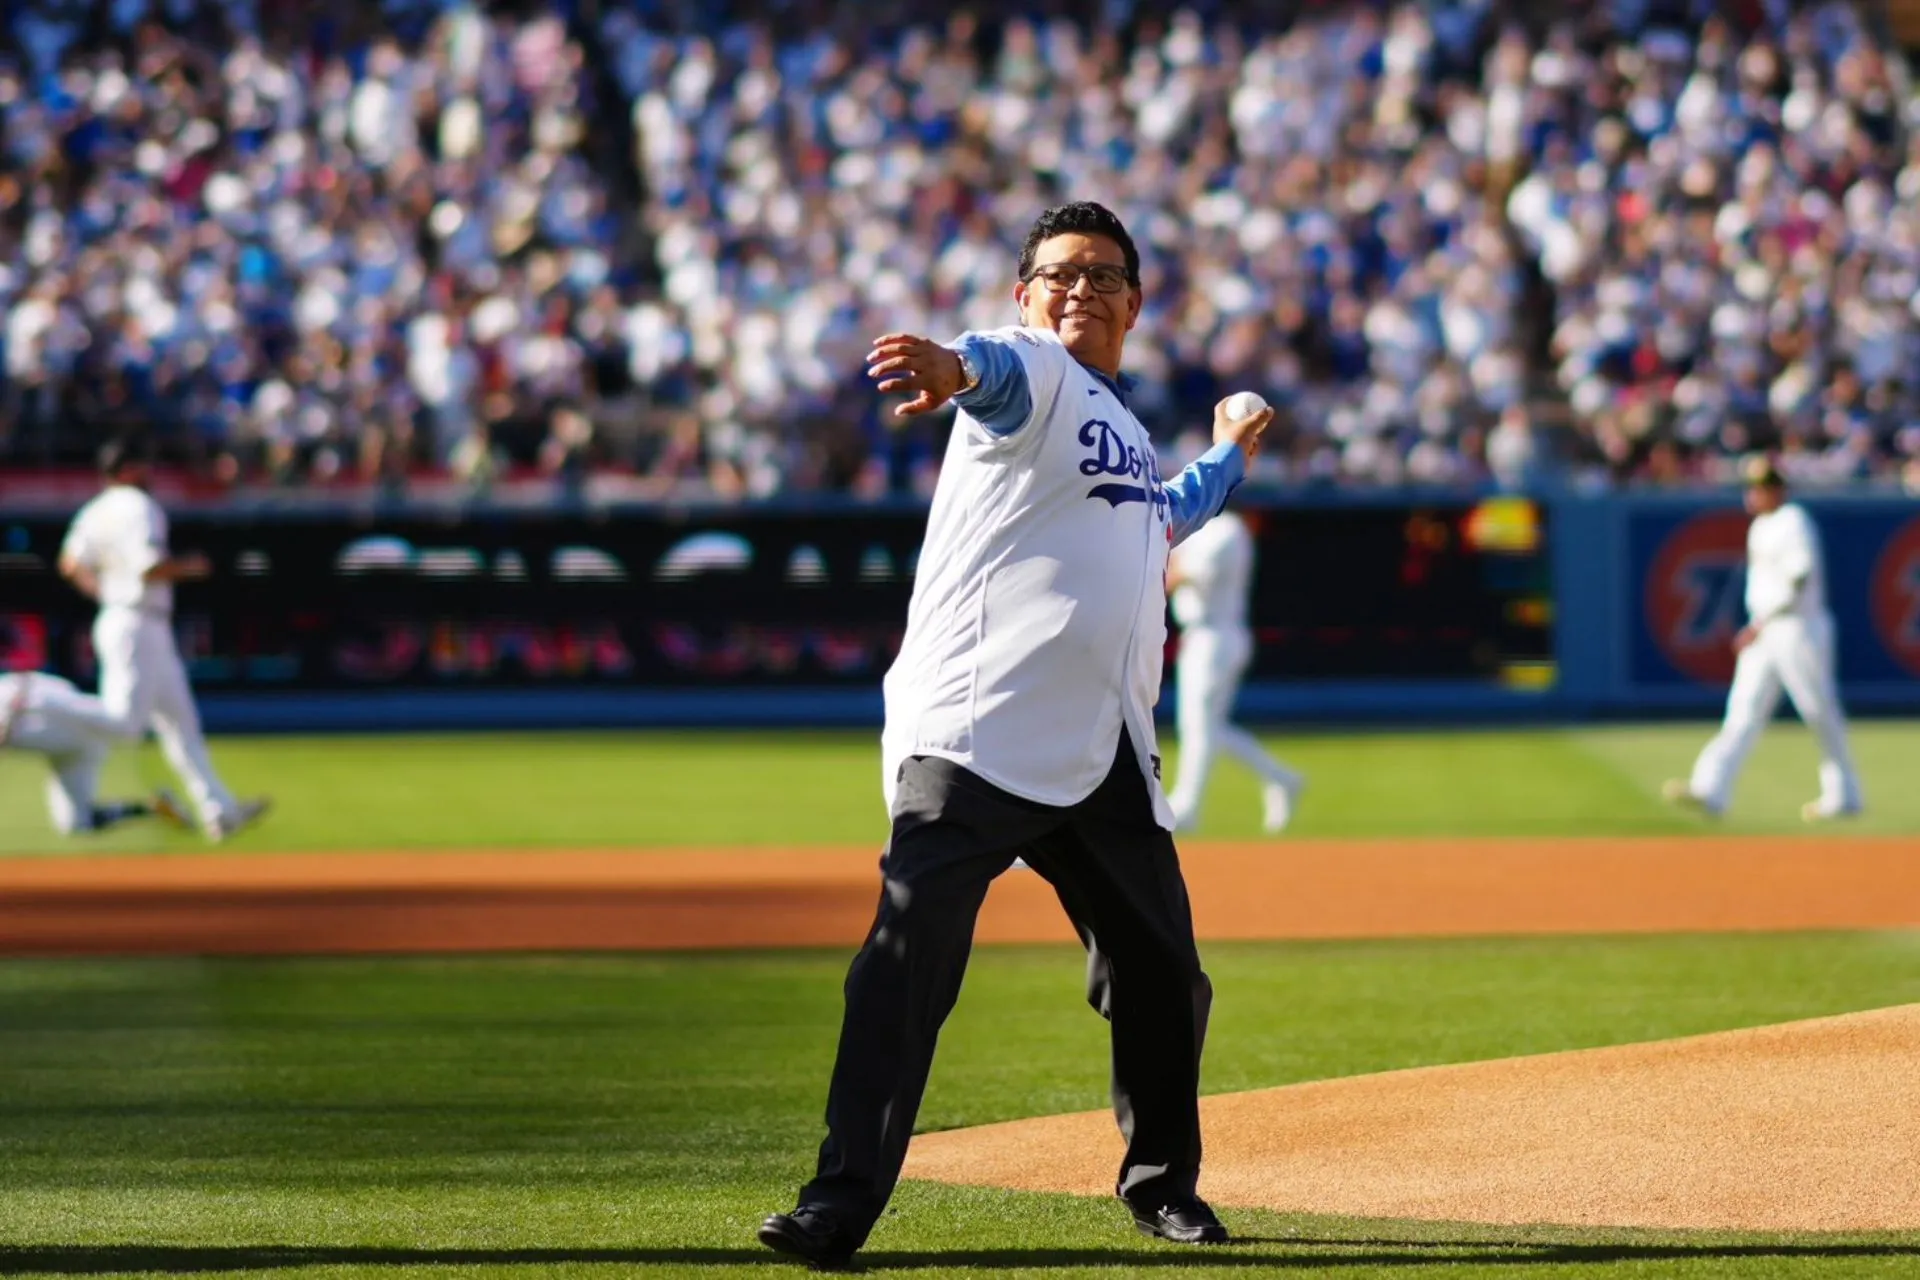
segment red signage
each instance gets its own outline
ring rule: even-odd
[[[1645,614],[1655,645],[1676,670],[1703,683],[1724,684],[1730,682],[1736,660],[1730,644],[1744,620],[1744,566],[1748,518],[1743,512],[1719,511],[1695,516],[1672,530],[1654,555],[1645,585]]]
[[[1920,677],[1920,517],[1915,517],[1899,528],[1888,541],[1876,563],[1870,583],[1870,605],[1875,631],[1889,655],[1906,671]]]

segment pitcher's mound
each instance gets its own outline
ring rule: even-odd
[[[1662,1042],[1395,1072],[1206,1098],[1201,1104],[1207,1150],[1201,1192],[1217,1204],[1350,1216],[1483,1222],[1786,1231],[1920,1228],[1920,1004],[1884,1010]],[[1122,1148],[1109,1113],[1097,1111],[924,1135],[914,1139],[906,1176],[935,1181],[1092,1195],[1109,1194]]]

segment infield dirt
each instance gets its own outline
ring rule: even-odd
[[[1763,1230],[1920,1229],[1920,1005],[1876,1013],[1653,1044],[1400,1072],[1205,1099],[1209,1152],[1203,1189],[1223,1204],[1387,1218]],[[866,931],[880,884],[875,849],[722,850],[73,857],[0,861],[0,954],[287,954],[855,946]],[[1910,838],[1702,838],[1191,843],[1182,850],[1199,934],[1207,940],[1883,928],[1920,926],[1920,842]],[[916,1138],[910,1177],[1105,1195],[1119,1151],[1111,1116],[1095,1112]],[[992,889],[977,934],[982,942],[1073,942],[1052,890],[1031,873],[1011,872]]]
[[[1920,1228],[1920,1004],[1897,1008],[1667,1041],[1386,1073],[1203,1098],[1201,1108],[1207,1152],[1201,1192],[1217,1204],[1375,1218],[1757,1231],[1870,1231]],[[909,1178],[1088,1195],[1108,1194],[1122,1148],[1111,1114],[1092,1111],[916,1137],[906,1171]]]
[[[232,854],[41,858],[0,861],[0,954],[281,954],[613,949],[640,950],[856,945],[865,934],[879,891],[876,850],[803,848],[790,851],[733,850],[261,855]],[[1910,838],[1694,838],[1190,843],[1182,852],[1199,934],[1211,940],[1582,933],[1890,928],[1920,925],[1920,842]],[[1051,888],[1030,872],[1003,875],[990,893],[977,935],[982,943],[1073,941]]]

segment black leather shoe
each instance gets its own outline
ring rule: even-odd
[[[758,1238],[761,1243],[776,1251],[803,1259],[821,1268],[840,1268],[846,1265],[857,1247],[833,1209],[823,1204],[800,1204],[791,1213],[770,1215],[758,1230]]]
[[[1137,1227],[1144,1234],[1179,1244],[1225,1244],[1229,1238],[1228,1231],[1207,1204],[1197,1197],[1153,1207],[1128,1202]]]

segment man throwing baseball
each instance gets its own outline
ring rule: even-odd
[[[1804,508],[1788,500],[1784,479],[1767,458],[1754,458],[1747,463],[1745,507],[1753,517],[1748,530],[1745,604],[1750,619],[1733,642],[1738,655],[1722,728],[1700,753],[1689,780],[1668,780],[1663,789],[1667,799],[1717,815],[1724,811],[1737,776],[1760,733],[1776,712],[1783,689],[1820,743],[1819,796],[1802,806],[1801,818],[1812,823],[1861,813],[1863,793],[1850,754],[1836,677],[1834,622],[1826,602],[1819,532]]]
[[[119,443],[104,449],[101,464],[108,486],[77,513],[59,555],[61,573],[80,591],[101,606],[92,633],[100,673],[100,698],[132,738],[152,727],[173,770],[185,783],[201,828],[210,839],[223,840],[260,818],[268,804],[263,800],[237,802],[214,771],[171,624],[174,583],[206,577],[211,568],[203,555],[174,556],[169,552],[167,517],[145,488],[150,476],[144,462]]]
[[[1168,549],[1214,516],[1243,474],[1271,412],[1233,421],[1216,409],[1213,450],[1163,483],[1148,432],[1128,407],[1120,357],[1142,308],[1138,252],[1120,221],[1104,207],[1080,202],[1046,211],[1025,239],[1013,292],[1020,325],[962,336],[948,347],[905,333],[880,338],[869,360],[880,391],[909,395],[899,414],[927,413],[953,399],[958,412],[930,513],[902,648],[884,683],[883,790],[893,820],[876,920],[845,981],[845,1011],[816,1172],[792,1212],[770,1216],[758,1234],[766,1245],[826,1266],[844,1263],[865,1241],[900,1175],[940,1028],[959,992],[977,915],[992,880],[1021,858],[1052,884],[1090,951],[1091,999],[1111,1021],[1114,1108],[1128,1145],[1116,1187],[1142,1231],[1181,1243],[1223,1242],[1227,1232],[1196,1192],[1201,1153],[1196,1091],[1211,989],[1201,966],[1164,796],[1152,714],[1161,679]]]

